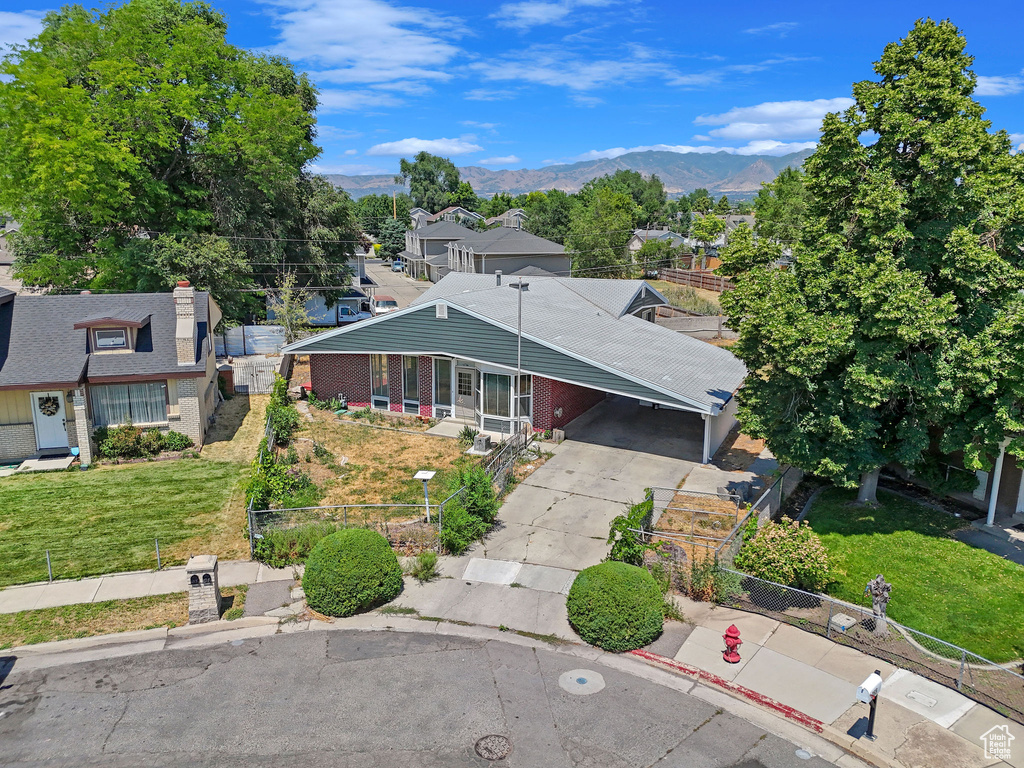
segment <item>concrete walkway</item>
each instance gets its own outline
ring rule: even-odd
[[[187,581],[184,565],[157,570],[113,574],[94,578],[39,583],[10,587],[0,590],[0,614],[67,605],[134,598],[187,591]],[[252,561],[226,561],[218,563],[220,586],[227,587],[275,580],[294,579],[293,568],[275,569]]]

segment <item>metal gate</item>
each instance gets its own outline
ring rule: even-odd
[[[245,361],[233,363],[233,380],[234,392],[242,394],[267,394],[271,393],[277,370],[277,364],[269,361]]]

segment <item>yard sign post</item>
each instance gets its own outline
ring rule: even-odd
[[[430,511],[429,502],[428,481],[434,477],[436,473],[435,471],[421,470],[414,475],[414,479],[418,480],[422,480],[424,489],[425,504],[427,523],[430,524]]]

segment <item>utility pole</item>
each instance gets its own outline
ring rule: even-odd
[[[393,190],[393,218],[397,220],[397,207],[396,194]]]

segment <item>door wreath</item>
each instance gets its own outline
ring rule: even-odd
[[[44,415],[50,417],[57,415],[60,411],[58,398],[52,396],[44,396],[39,398],[39,411]]]

